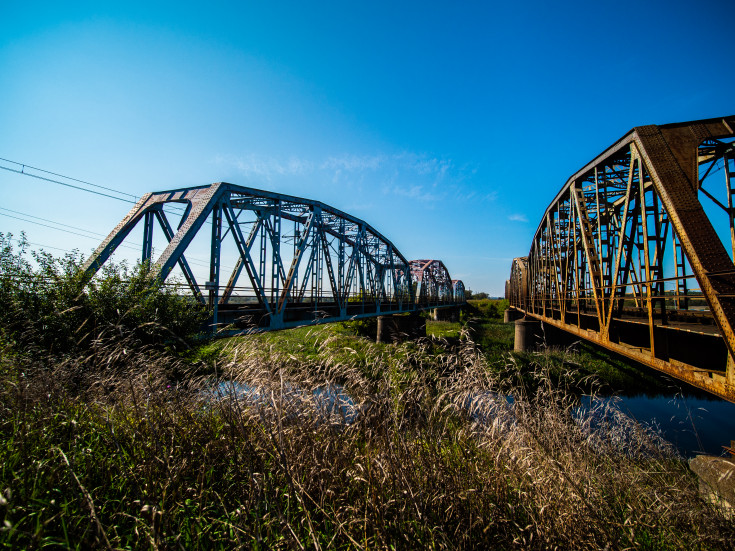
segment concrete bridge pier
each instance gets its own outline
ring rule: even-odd
[[[451,307],[449,308],[436,308],[432,310],[432,319],[435,321],[443,321],[458,322],[459,320],[460,307]]]
[[[514,351],[518,352],[533,351],[541,340],[541,322],[533,318],[525,317],[515,321],[515,328]]]
[[[377,326],[376,343],[400,342],[406,340],[415,339],[426,336],[426,320],[417,313],[416,313],[382,316],[377,316]]]
[[[515,321],[523,317],[523,314],[519,311],[512,307],[504,310],[504,323],[510,323]]]

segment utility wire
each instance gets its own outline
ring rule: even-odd
[[[136,204],[138,196],[111,188],[95,184],[80,179],[74,178],[19,162],[0,157],[0,161],[20,166],[20,170],[0,165],[0,169],[64,186],[117,200],[131,204]],[[126,199],[61,181],[25,171],[26,168],[68,180],[126,196],[133,199]],[[11,212],[39,220],[93,234],[98,235],[104,238],[106,235],[67,225],[0,207],[0,210]],[[46,225],[42,223],[26,220],[7,214],[0,213],[0,215],[35,224],[59,231],[65,231],[72,234],[88,238],[92,237],[67,230]],[[188,263],[197,264],[204,267],[209,267],[208,262],[194,259],[187,259]],[[171,211],[183,213],[185,209],[176,205],[168,205]],[[222,265],[220,267],[231,270],[235,268]],[[136,249],[130,245],[121,244],[127,248]],[[204,224],[211,225],[211,221],[207,220]],[[135,244],[141,247],[143,245]]]
[[[0,211],[6,211],[26,217],[35,219],[36,220],[29,220],[1,212],[0,216],[4,216],[29,223],[79,236],[97,240],[98,236],[104,238],[108,236],[95,232],[74,226],[68,225],[44,218],[38,217],[22,212],[0,207]],[[209,268],[209,264],[205,261],[194,258],[187,258],[187,262],[205,268]],[[138,251],[142,248],[142,244],[136,243],[123,243],[119,246]],[[58,228],[47,224],[54,224],[72,229]],[[85,235],[72,230],[76,230],[94,235]],[[232,267],[221,265],[222,268],[232,270]],[[68,250],[55,247],[49,247],[68,252]],[[41,222],[35,221],[40,219]]]
[[[61,231],[75,235],[92,239],[96,239],[96,237],[76,232],[71,230],[60,228],[55,227],[50,225],[35,221],[29,220],[8,214],[0,213],[0,216],[11,218],[25,222],[34,224],[51,229],[58,231]]]
[[[0,169],[15,173],[58,184],[68,187],[84,191],[128,203],[135,203],[135,201],[118,197],[108,194],[66,183],[50,178],[23,172],[20,170],[13,169],[8,167],[0,166]]]
[[[42,221],[72,229],[81,231],[95,235],[95,236],[106,237],[106,235],[81,228],[61,223],[44,218],[35,216],[25,213],[6,208],[0,207],[0,211],[4,211],[13,213],[22,216],[33,219]]]
[[[21,167],[19,170],[0,165],[0,169],[22,175],[27,176],[79,190],[114,199],[131,204],[135,204],[138,200],[138,196],[107,187],[95,184],[82,180],[70,177],[22,163],[0,157],[0,161],[11,163]],[[26,168],[62,178],[112,192],[132,198],[133,199],[127,199],[100,192],[39,175],[25,172]],[[182,213],[186,211],[183,207],[175,206],[168,206],[172,211]],[[211,221],[207,220],[206,224],[211,225]]]
[[[70,177],[57,173],[49,171],[26,164],[4,158],[0,158],[1,161],[20,166],[21,170],[14,169],[0,166],[0,168],[24,175],[41,179],[82,190],[87,191],[120,200],[133,203],[137,201],[138,197],[134,195],[111,188],[99,185],[86,181]],[[25,172],[26,168],[72,181],[126,196],[130,197],[134,200],[127,200],[83,188],[66,183]]]

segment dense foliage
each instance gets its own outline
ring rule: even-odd
[[[502,318],[505,311],[509,307],[509,303],[507,299],[491,299],[485,298],[476,300],[475,298],[468,300],[468,305],[471,311],[474,311],[484,318]]]
[[[98,339],[133,336],[143,344],[180,343],[181,339],[198,331],[206,315],[205,311],[188,298],[179,294],[176,286],[165,285],[151,277],[148,264],[140,264],[131,269],[124,264],[107,266],[90,282],[80,270],[83,259],[77,251],[58,259],[45,252],[28,252],[28,243],[22,234],[15,247],[12,235],[0,233],[0,335],[17,345],[18,350],[43,354],[85,354]]]
[[[429,323],[431,332],[456,328],[458,335],[385,345],[357,335],[349,325],[336,324],[210,342],[184,355],[169,345],[197,326],[200,312],[187,301],[146,278],[146,268],[110,270],[86,288],[78,278],[78,257],[56,260],[37,254],[35,267],[10,246],[10,236],[3,236],[0,359],[0,547],[16,549],[51,547],[66,549],[357,549],[564,548],[716,549],[733,547],[735,528],[724,509],[700,499],[695,478],[669,444],[607,403],[582,411],[573,390],[578,379],[572,368],[580,359],[562,351],[509,355],[512,328],[491,317],[470,325]]]

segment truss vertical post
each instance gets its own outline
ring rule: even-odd
[[[723,156],[728,204],[728,214],[730,230],[731,244],[732,258],[735,263],[735,210],[733,207],[733,196],[735,192],[733,184],[735,180],[735,169],[730,166],[730,161],[734,159],[726,152]]]
[[[149,210],[144,214],[144,232],[142,254],[141,260],[143,263],[150,262],[152,254],[153,224],[154,225],[155,214]]]
[[[346,307],[346,290],[344,289],[345,279],[345,220],[341,218],[339,221],[339,233],[340,235],[338,247],[338,280],[337,284],[340,291],[340,296],[343,298],[339,301]]]
[[[677,310],[688,310],[688,293],[686,267],[686,258],[683,249],[675,231],[672,231],[672,242],[674,257],[676,304]]]
[[[218,303],[220,271],[220,258],[222,234],[222,203],[219,201],[213,205],[212,212],[211,254],[210,257],[210,275],[208,284],[209,290],[209,305],[212,309],[213,313],[213,327],[216,332],[218,321]]]
[[[668,219],[666,218],[665,211],[660,208],[660,202],[657,194],[654,188],[652,195],[652,204],[651,211],[654,217],[655,233],[650,239],[655,243],[655,249],[652,270],[656,279],[655,290],[656,288],[656,300],[660,305],[660,315],[662,325],[667,325],[667,320],[665,286],[663,274],[663,262],[666,240],[668,229]]]
[[[577,229],[579,222],[579,217],[575,206],[575,202],[573,198],[571,188],[570,190],[569,197],[570,211],[570,215],[573,219],[573,237],[574,263],[574,288],[576,305],[577,321],[577,326],[581,328],[581,309],[582,309],[580,293],[580,252],[578,248]]]
[[[301,223],[297,221],[294,225],[294,230],[293,253],[292,259],[296,259],[300,253],[301,235]],[[295,289],[299,289],[298,280],[298,270],[294,270],[293,274],[289,273],[284,284],[284,294],[288,291],[287,287]],[[292,260],[292,266],[294,261]],[[290,282],[291,279],[293,283]]]
[[[271,264],[271,303],[276,310],[278,304],[281,276],[281,268],[283,264],[281,258],[280,251],[281,229],[281,202],[276,200],[274,206],[272,229],[271,244],[272,259]]]
[[[262,220],[260,231],[259,267],[257,274],[255,274],[258,279],[260,287],[263,293],[263,300],[269,304],[270,311],[276,311],[275,307],[269,299],[268,290],[266,287],[266,270],[267,248],[267,222],[268,216],[266,212],[260,211],[258,215]]]

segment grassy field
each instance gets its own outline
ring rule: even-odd
[[[400,344],[379,344],[360,336],[348,323],[216,341],[182,353],[118,338],[96,344],[95,355],[31,356],[5,338],[0,350],[0,544],[8,548],[125,549],[266,549],[567,548],[718,549],[731,547],[735,530],[720,509],[699,499],[696,480],[670,446],[608,405],[581,415],[576,408],[578,387],[604,367],[587,367],[588,353],[551,352],[511,355],[512,326],[484,316],[469,323],[428,322],[428,339]],[[350,401],[336,409],[315,398],[338,388]]]
[[[512,354],[513,325],[500,322],[504,301],[473,301],[457,323],[428,321],[426,338],[397,344],[377,343],[367,336],[375,322],[362,321],[210,341],[195,335],[207,313],[173,288],[150,280],[148,266],[110,266],[91,284],[79,269],[82,257],[74,253],[58,259],[44,253],[30,253],[27,241],[0,234],[0,546],[10,549],[482,549],[491,548],[724,549],[733,547],[735,528],[724,510],[700,498],[696,479],[670,445],[602,400],[593,410],[579,410],[579,395],[614,385],[642,385],[640,377],[617,360],[580,345]]]

